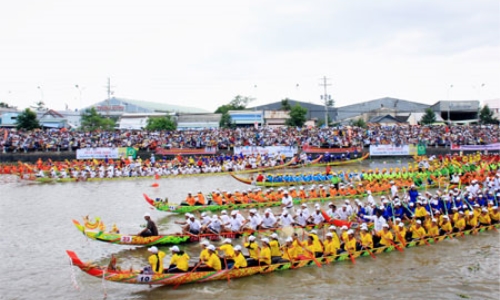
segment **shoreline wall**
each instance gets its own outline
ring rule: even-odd
[[[26,153],[22,152],[12,153],[0,153],[0,163],[17,163],[17,161],[34,163],[40,158],[44,161],[48,160],[49,158],[54,161],[72,160],[76,158],[76,153],[73,151],[68,151],[60,152],[54,151],[56,152],[30,152]],[[450,147],[426,147],[426,156],[437,155],[445,155],[449,154],[460,153],[460,151],[451,150]],[[137,153],[142,159],[149,158],[153,152],[145,150],[140,150]],[[393,157],[395,156],[371,156],[372,159],[381,158]],[[225,154],[233,151],[231,150],[223,150],[216,153],[221,154]],[[369,152],[369,148],[363,148],[363,155]],[[468,151],[464,153],[475,153],[478,151]],[[499,151],[490,151],[487,153],[499,153]],[[340,152],[335,155],[344,153],[345,154],[348,152]],[[403,157],[412,157],[410,156],[400,156]],[[170,158],[173,156],[168,156],[166,157]],[[160,158],[160,155],[156,156]],[[197,154],[192,156],[198,156]]]

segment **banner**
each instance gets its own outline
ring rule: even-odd
[[[370,145],[370,155],[373,156],[407,156],[411,155],[410,153],[410,149],[409,145],[396,146],[390,145]],[[416,154],[417,152],[417,147],[413,145],[413,153]]]
[[[217,151],[217,147],[207,147],[205,148],[196,149],[188,148],[173,148],[169,149],[157,148],[154,152],[158,155],[215,155]]]
[[[234,155],[238,155],[241,153],[246,156],[256,154],[272,156],[284,154],[287,157],[294,157],[298,150],[297,146],[268,146],[264,147],[256,146],[240,146],[238,147],[234,147],[234,152],[233,150]]]
[[[362,152],[362,148],[360,147],[356,147],[336,148],[325,148],[313,147],[306,145],[305,144],[302,148],[303,152],[310,153],[317,153],[321,154],[328,153],[345,153],[350,152],[348,153],[358,152]]]
[[[85,148],[83,149],[77,149],[76,152],[76,159],[101,159],[110,158],[114,159],[119,158],[118,148]]]
[[[135,159],[137,155],[137,150],[132,147],[128,147],[110,148],[103,147],[101,148],[92,148],[76,149],[76,159],[103,159],[108,158],[113,159],[117,159],[121,157],[131,157]]]
[[[460,151],[492,151],[490,150],[496,151],[500,150],[500,143],[493,143],[495,144],[479,145],[458,145],[454,144],[451,146],[451,150]]]

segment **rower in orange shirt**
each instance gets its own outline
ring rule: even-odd
[[[291,199],[295,199],[299,197],[297,191],[295,187],[291,187],[289,190],[290,196],[293,198]]]
[[[331,184],[329,188],[330,197],[334,197],[338,195],[338,191],[337,190],[333,184]]]
[[[310,190],[309,194],[309,198],[318,198],[318,195],[314,187],[311,187]]]
[[[319,197],[322,198],[327,198],[327,192],[325,188],[321,185],[320,184]]]
[[[303,200],[308,198],[305,192],[303,187],[301,185],[299,193],[299,198]]]
[[[199,205],[205,205],[205,198],[202,192],[200,190],[197,195],[197,199],[196,203]]]
[[[193,197],[191,192],[189,192],[187,198],[186,197],[185,202],[191,206],[194,206],[196,201],[197,200]]]

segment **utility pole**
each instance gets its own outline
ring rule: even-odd
[[[324,102],[325,108],[325,118],[324,123],[325,121],[325,126],[328,127],[328,105],[331,100],[332,102],[331,95],[328,95],[327,90],[327,86],[332,86],[330,85],[332,84],[328,83],[329,77],[328,79],[325,75],[321,80],[322,80],[322,83],[320,83],[320,86],[323,86],[324,90],[324,94],[320,97]]]
[[[113,93],[111,89],[112,85],[111,87],[110,77],[108,77],[107,86],[107,116],[108,120],[110,116],[110,111],[111,107],[110,104],[110,100],[111,96]]]

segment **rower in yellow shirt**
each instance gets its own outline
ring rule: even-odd
[[[164,270],[163,264],[163,260],[166,255],[165,252],[158,250],[157,246],[153,246],[149,248],[148,247],[148,251],[153,254],[148,258],[148,260],[151,266],[152,271],[156,274],[162,274]]]
[[[270,243],[269,239],[265,238],[263,238],[262,240],[261,238],[262,246],[258,257],[259,263],[259,265],[270,265],[272,261],[271,256],[271,250],[269,244]]]
[[[354,232],[353,230],[349,230],[347,231],[348,237],[344,244],[344,250],[350,253],[351,253],[357,250],[357,242],[354,236]]]
[[[341,245],[339,237],[336,231],[337,227],[333,225],[332,224],[329,228],[329,233],[333,234],[332,235],[332,242],[334,243],[333,247],[337,248],[335,249],[340,249],[340,245]]]
[[[473,211],[469,211],[468,216],[468,217],[466,220],[467,225],[466,226],[466,230],[472,229],[477,227],[479,225],[478,218],[475,216]]]
[[[247,262],[241,251],[241,247],[240,245],[236,245],[233,249],[234,251],[234,255],[233,257],[234,263],[232,267],[233,268],[240,269],[238,268],[243,268],[247,267]]]
[[[430,226],[426,228],[427,230],[427,236],[432,237],[437,237],[439,234],[440,229],[438,225],[438,221],[436,218],[432,218]]]
[[[377,233],[380,237],[380,239],[379,244],[382,246],[391,246],[393,243],[394,238],[391,231],[389,229],[389,223],[388,225],[387,223],[383,225],[383,229]]]
[[[170,264],[167,271],[168,273],[172,273],[187,272],[189,268],[189,261],[190,257],[185,252],[180,250],[177,246],[174,246],[170,248],[170,249],[172,253],[172,258],[171,256]]]
[[[394,228],[395,235],[398,242],[404,245],[406,244],[407,229],[406,228],[403,222],[400,222],[397,227]]]
[[[209,258],[205,263],[200,266],[199,270],[209,270],[220,271],[222,267],[221,261],[217,254],[216,253],[216,249],[214,245],[210,245],[207,247],[209,255]]]
[[[227,238],[223,241],[223,245],[222,245],[217,249],[223,251],[224,255],[225,258],[228,259],[234,257],[234,249],[231,243],[232,243],[231,239]]]
[[[466,225],[466,221],[464,217],[464,213],[461,211],[459,212],[458,213],[458,218],[454,222],[454,226],[453,231],[456,232],[462,231],[465,229]]]
[[[336,244],[333,239],[333,234],[330,232],[329,231],[326,235],[326,239],[323,243],[324,247],[324,251],[323,256],[327,257],[328,256],[333,256],[337,254],[338,252],[339,247]]]
[[[417,206],[415,210],[414,217],[418,219],[419,220],[423,221],[426,215],[427,217],[428,213],[428,212],[422,204],[422,202],[421,201],[417,201]]]
[[[278,236],[276,233],[272,233],[270,237],[271,237],[269,244],[271,251],[271,256],[273,261],[276,260],[278,260],[281,256],[282,258],[282,253],[280,249],[281,247],[281,246],[279,242]]]
[[[249,267],[258,265],[259,254],[260,250],[259,246],[256,241],[256,237],[252,235],[253,236],[249,236],[247,241],[247,237],[245,237],[245,241],[243,245],[243,247],[247,249],[248,253],[248,256],[245,256]]]
[[[209,246],[209,242],[205,240],[200,243],[200,245],[202,249],[199,256],[199,260],[203,262],[206,262],[209,258],[210,257],[209,252],[207,248]]]
[[[478,217],[478,220],[481,226],[484,226],[491,225],[492,221],[491,219],[487,208],[482,208],[481,213]]]
[[[443,215],[443,222],[440,227],[439,233],[440,235],[444,235],[449,234],[453,232],[453,228],[451,223],[449,219],[449,216],[445,215],[444,217]]]
[[[422,222],[420,220],[416,220],[414,225],[411,226],[410,230],[412,234],[411,237],[413,239],[420,239],[425,238],[427,233],[426,233],[425,229],[421,226]]]
[[[368,228],[366,224],[365,224],[361,226],[360,237],[360,243],[362,248],[367,249],[372,249],[374,245],[373,242],[373,237],[370,232],[369,234]]]

